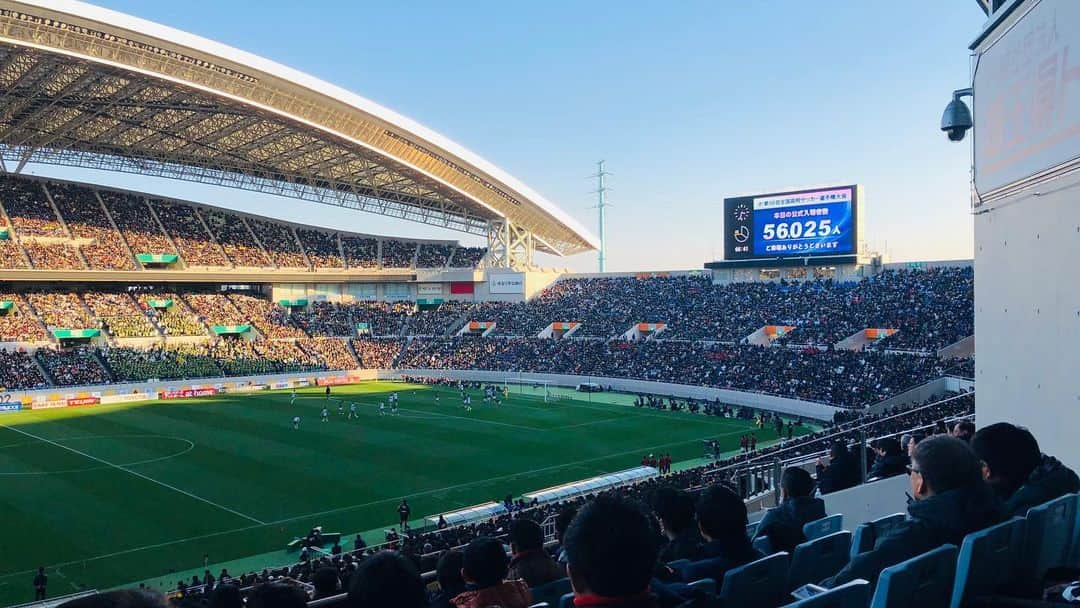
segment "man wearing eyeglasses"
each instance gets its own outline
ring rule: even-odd
[[[871,551],[856,556],[837,575],[822,584],[831,587],[861,578],[876,584],[877,577],[883,569],[946,544],[960,545],[967,534],[990,526],[1005,520],[1002,504],[983,479],[981,463],[969,446],[954,437],[939,435],[921,441],[914,447],[911,464],[907,467],[913,500],[907,507],[908,516],[904,525],[878,539]]]

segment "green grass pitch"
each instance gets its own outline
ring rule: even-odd
[[[39,564],[49,567],[51,597],[85,587],[100,589],[155,578],[159,586],[179,579],[179,573],[201,567],[205,553],[213,566],[264,553],[279,564],[289,562],[283,545],[315,525],[350,535],[395,522],[397,501],[408,496],[416,518],[636,466],[643,453],[669,451],[676,462],[701,457],[703,438],[719,438],[730,451],[752,426],[744,421],[626,407],[632,396],[604,394],[588,397],[564,389],[562,398],[545,403],[542,397],[516,388],[501,407],[483,404],[479,392],[473,391],[473,412],[464,411],[456,389],[373,382],[333,389],[333,396],[361,403],[359,420],[345,420],[332,401],[329,423],[320,422],[323,388],[303,389],[292,406],[289,390],[209,398],[22,412],[0,417],[0,606],[32,600],[31,573]],[[379,416],[376,404],[396,389],[401,403],[399,416]],[[299,413],[302,427],[294,431],[291,420]],[[767,429],[758,439],[775,439]]]

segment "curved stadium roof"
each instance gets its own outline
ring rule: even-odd
[[[436,132],[358,95],[280,64],[194,35],[103,8],[71,0],[0,0],[0,152],[10,172],[31,161],[164,176],[267,192],[364,210],[477,234],[487,234],[492,226],[507,223],[532,235],[537,249],[564,256],[597,248],[597,238],[554,204],[489,162]]]

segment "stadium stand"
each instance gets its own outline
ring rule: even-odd
[[[295,324],[307,333],[313,336],[348,336],[355,335],[356,330],[352,315],[352,307],[334,302],[322,301],[311,302],[307,309],[292,312],[290,318]]]
[[[426,336],[431,337],[442,336],[459,328],[464,321],[463,315],[471,308],[467,303],[456,301],[449,301],[438,304],[434,307],[424,307],[420,308],[408,316],[404,329],[406,334],[410,336]]]
[[[184,299],[203,321],[210,325],[243,325],[250,321],[249,317],[241,312],[225,294],[219,293],[208,294],[204,293],[192,293],[184,295]]]
[[[316,268],[344,268],[345,264],[341,256],[341,250],[338,244],[338,235],[318,230],[311,230],[297,227],[296,234],[303,245],[308,258]]]
[[[402,344],[400,340],[386,339],[378,340],[357,338],[350,341],[351,345],[359,360],[362,368],[386,368],[392,366],[402,350]]]
[[[189,266],[210,267],[230,267],[221,246],[212,240],[203,221],[196,208],[190,206],[159,200],[148,200],[150,207],[160,220],[168,235],[178,248],[180,254]]]
[[[135,261],[126,247],[120,234],[104,212],[94,192],[88,188],[67,184],[48,184],[47,188],[57,209],[73,237],[81,241],[79,248],[85,258],[89,268],[95,270],[136,270]]]
[[[322,337],[300,339],[297,343],[302,350],[310,356],[321,361],[327,370],[344,370],[355,369],[360,366],[356,358],[352,353],[346,340],[340,338]]]
[[[487,248],[477,247],[459,247],[454,250],[450,263],[450,267],[455,268],[473,268],[478,266],[483,259],[487,252]]]
[[[240,216],[219,210],[203,209],[201,214],[211,232],[221,246],[233,265],[239,267],[270,267],[271,264],[263,248],[259,245],[244,219]]]
[[[346,264],[349,268],[372,269],[379,267],[379,239],[350,236],[340,238]]]
[[[48,340],[46,329],[38,319],[20,294],[16,293],[0,293],[0,302],[12,302],[11,308],[0,312],[0,341],[21,342],[35,342]]]
[[[118,338],[141,337],[153,337],[159,334],[145,313],[139,309],[129,292],[109,292],[89,291],[82,294],[83,299],[92,312],[102,323],[103,328],[111,335]]]
[[[228,297],[240,312],[242,317],[250,321],[266,338],[302,338],[308,336],[302,330],[290,323],[288,312],[283,308],[264,299],[240,293],[231,293]]]
[[[99,194],[104,202],[106,210],[115,222],[128,246],[134,254],[152,254],[163,255],[180,253],[177,248],[163,230],[149,205],[144,199],[131,194],[101,190]]]
[[[292,228],[283,224],[259,219],[253,219],[248,222],[260,243],[270,243],[268,251],[275,265],[281,268],[287,268],[308,269],[310,266],[306,260],[296,236]]]
[[[421,244],[417,254],[416,267],[421,268],[442,268],[447,266],[450,257],[453,252],[453,248],[449,245],[437,244]]]
[[[417,252],[417,243],[390,239],[383,239],[381,247],[381,264],[383,268],[409,268],[414,267],[414,262]]]
[[[100,328],[100,323],[94,317],[75,293],[50,292],[35,292],[27,294],[27,300],[45,324],[48,329],[77,329]]]
[[[48,386],[48,382],[42,374],[40,369],[28,352],[12,351],[0,348],[0,387],[9,390],[31,389],[42,388]]]
[[[107,383],[111,381],[109,374],[100,363],[94,350],[86,347],[80,347],[68,350],[59,350],[48,348],[39,349],[35,354],[38,360],[58,386],[76,386]]]
[[[153,317],[165,336],[201,336],[207,334],[207,329],[186,304],[176,293],[168,292],[152,292],[140,291],[137,296],[140,307]],[[152,303],[156,303],[164,307],[155,308]]]

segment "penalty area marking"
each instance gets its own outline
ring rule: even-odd
[[[34,434],[16,427],[0,424],[0,426],[20,434],[71,452],[100,463],[109,467],[114,468],[194,499],[260,525],[266,525],[263,521],[256,518],[169,484],[153,478],[139,472],[111,462],[57,442]]]

